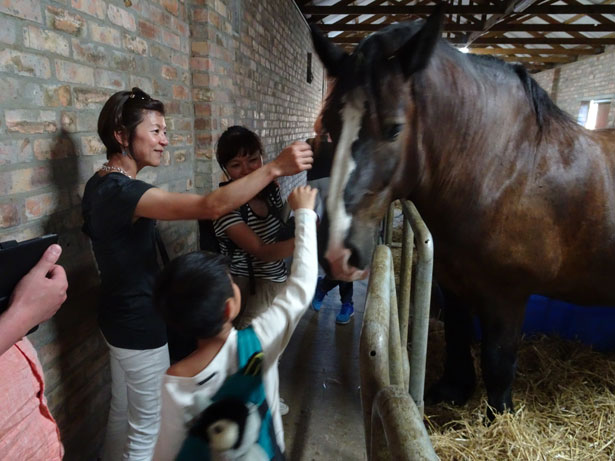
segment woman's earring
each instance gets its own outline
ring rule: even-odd
[[[123,146],[122,147],[122,155],[124,156],[128,156],[129,154],[129,152],[127,148]]]

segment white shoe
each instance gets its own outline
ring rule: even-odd
[[[280,416],[284,416],[289,413],[289,407],[284,401],[284,399],[280,398],[279,401]]]

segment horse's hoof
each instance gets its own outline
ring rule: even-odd
[[[512,404],[507,404],[501,403],[503,404],[493,405],[489,404],[486,411],[487,421],[488,424],[494,421],[497,416],[506,413],[513,413],[514,411]]]
[[[459,406],[464,405],[474,392],[474,385],[463,385],[442,379],[431,387],[426,394],[425,399],[426,404],[431,405],[444,402]]]

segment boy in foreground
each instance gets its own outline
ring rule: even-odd
[[[267,409],[260,408],[263,427],[269,427],[271,433],[270,447],[264,447],[270,459],[283,459],[284,445],[283,427],[279,410],[279,394],[278,359],[286,347],[299,320],[311,301],[317,277],[316,215],[314,209],[317,190],[307,186],[300,186],[290,194],[288,201],[295,214],[295,246],[292,266],[286,289],[276,297],[268,309],[253,320],[250,328],[238,332],[231,324],[242,306],[240,290],[230,277],[227,263],[224,257],[208,253],[194,252],[175,259],[165,268],[158,281],[154,296],[156,304],[169,326],[184,335],[198,338],[197,350],[168,369],[163,379],[161,425],[154,460],[174,460],[180,451],[190,429],[213,400],[223,401],[220,391],[229,377],[234,377],[246,363],[240,363],[246,341],[252,344],[255,338],[263,353],[260,367]]]

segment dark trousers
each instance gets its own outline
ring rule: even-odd
[[[326,276],[320,280],[318,284],[318,288],[326,294],[332,289],[339,285],[340,297],[342,304],[347,303],[353,303],[353,282],[348,282],[337,280],[332,280]]]

